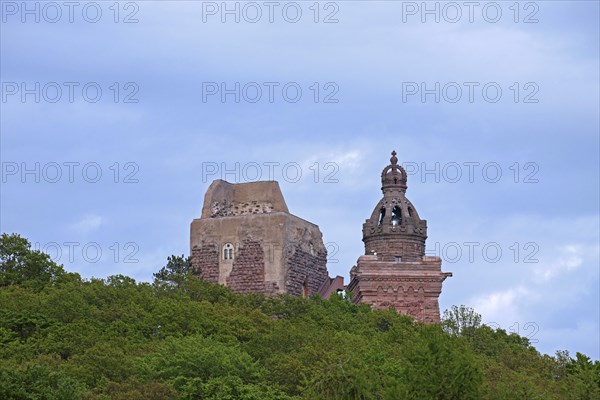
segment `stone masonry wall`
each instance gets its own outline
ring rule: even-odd
[[[219,251],[215,243],[208,243],[198,247],[194,247],[192,250],[192,268],[202,279],[213,282],[218,283],[219,277]]]
[[[224,201],[214,201],[211,207],[211,217],[215,217],[232,216],[265,213],[270,213],[273,209],[273,204],[269,202],[249,201],[250,202],[235,203]]]
[[[410,286],[405,289],[401,286],[397,290],[393,290],[391,287],[387,288],[380,286],[377,290],[376,294],[366,296],[365,299],[372,304],[374,308],[379,309],[395,308],[397,312],[410,316],[421,322],[428,323],[439,323],[440,319],[439,314],[439,307],[437,297],[425,296],[423,287],[414,288]]]
[[[264,252],[260,241],[246,240],[240,246],[238,253],[234,261],[232,270],[230,274],[227,278],[227,286],[231,288],[234,292],[243,293],[258,292],[263,293],[270,290],[265,287],[264,274]]]
[[[368,240],[365,244],[365,254],[369,255],[375,252],[380,260],[385,261],[395,261],[395,256],[401,256],[402,261],[421,261],[425,253],[425,240],[420,238],[409,238],[401,236],[393,237],[395,236],[385,236],[370,238]]]
[[[386,309],[393,306],[399,313],[411,316],[420,322],[429,323],[439,323],[440,319],[438,298],[441,292],[442,286],[442,277],[436,278],[420,278],[416,277],[408,278],[403,278],[399,277],[393,278],[386,278],[384,281],[379,278],[363,279],[359,284],[362,297],[361,296],[360,302],[371,304],[376,309]],[[353,290],[357,290],[354,286]],[[358,301],[355,297],[354,301]]]
[[[391,306],[395,308],[399,312],[411,316],[416,319],[422,321],[425,319],[423,313],[425,306],[425,298],[423,286],[419,287],[408,286],[406,289],[401,286],[396,289],[391,286],[386,288],[380,285],[377,289],[377,296],[373,300],[376,308],[387,308]]]
[[[322,251],[315,250],[314,254],[304,251],[299,244],[294,245],[290,244],[286,249],[286,263],[288,267],[286,278],[286,293],[299,296],[304,295],[304,285],[306,284],[308,291],[308,296],[318,292],[319,288],[328,277],[328,273],[326,267],[326,259],[327,255],[326,251]]]

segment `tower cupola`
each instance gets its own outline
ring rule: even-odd
[[[392,151],[389,165],[384,168],[381,174],[381,189],[384,197],[377,203],[370,217],[363,225],[363,239],[366,255],[376,255],[383,260],[390,261],[419,261],[424,256],[425,248],[425,241],[427,237],[427,224],[425,220],[421,220],[413,204],[406,198],[407,182],[407,175],[405,170],[398,162],[397,153]]]

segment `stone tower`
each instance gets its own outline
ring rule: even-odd
[[[308,296],[317,292],[325,298],[344,282],[340,277],[329,279],[326,267],[327,252],[318,226],[289,213],[278,183],[274,181],[268,181],[234,184],[221,180],[214,180],[205,195],[201,218],[192,220],[190,235],[192,268],[201,278],[230,287],[233,291],[241,293],[255,292],[270,295],[280,293]]]
[[[427,221],[421,219],[412,203],[406,198],[407,182],[407,174],[403,167],[399,165],[395,150],[390,160],[391,164],[384,168],[381,175],[383,197],[375,207],[370,217],[363,225],[363,241],[365,245],[365,255],[361,256],[351,271],[350,276],[351,281],[348,287],[354,302],[371,304],[375,308],[383,308],[394,307],[398,312],[409,315],[423,323],[438,323],[440,319],[438,299],[442,289],[442,282],[453,274],[441,272],[441,258],[425,256],[425,243],[427,236]]]

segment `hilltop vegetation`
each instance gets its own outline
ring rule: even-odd
[[[260,295],[237,295],[224,287],[198,280],[188,273],[189,261],[183,257],[169,257],[167,265],[155,274],[154,283],[140,283],[121,275],[100,279],[82,280],[78,274],[66,272],[45,254],[31,250],[27,240],[16,235],[2,234],[0,242],[0,399],[80,399],[97,400],[208,399],[231,400],[354,399],[600,399],[600,363],[578,353],[573,359],[564,351],[553,357],[539,354],[526,338],[482,325],[477,314],[465,307],[455,307],[446,314],[442,325],[422,325],[392,311],[372,311],[367,305],[354,305],[336,295],[326,301],[317,297],[308,299],[286,296],[267,298]]]

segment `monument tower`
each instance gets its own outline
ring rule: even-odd
[[[343,277],[329,278],[326,266],[327,251],[318,226],[294,215],[289,212],[278,183],[274,181],[264,181],[233,184],[220,179],[212,182],[205,195],[201,218],[192,220],[190,231],[190,246],[193,272],[203,279],[224,285],[239,293],[261,293],[268,295],[283,293],[307,297],[317,293],[325,298],[343,288]]]
[[[412,203],[406,198],[407,182],[407,173],[399,163],[394,150],[389,164],[382,170],[381,178],[383,197],[375,207],[370,217],[363,225],[363,240],[366,254],[360,257],[350,273],[350,282],[347,289],[352,293],[352,300],[356,303],[370,304],[375,308],[384,308],[393,307],[399,312],[413,317],[420,322],[429,323],[438,323],[440,319],[438,299],[442,289],[442,282],[453,273],[441,272],[441,261],[439,257],[425,256],[425,243],[427,236],[427,221],[421,219]]]

